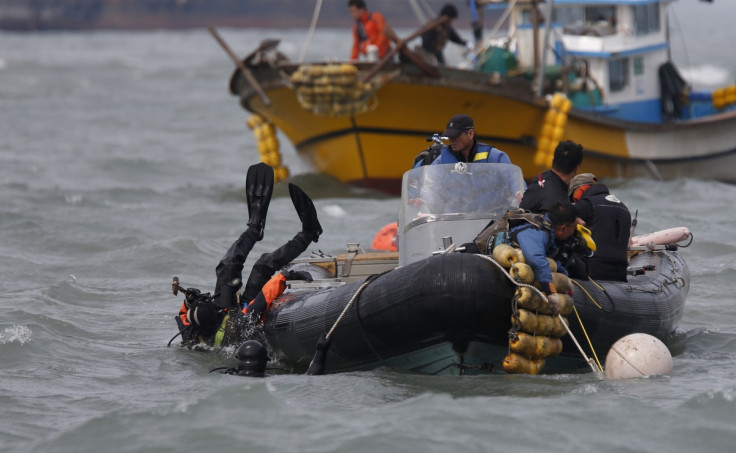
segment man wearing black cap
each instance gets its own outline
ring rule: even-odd
[[[435,158],[422,152],[415,160],[414,167],[430,164],[440,164],[466,162],[511,163],[507,154],[488,144],[477,142],[475,135],[473,119],[466,114],[456,114],[449,121],[443,135],[449,139],[450,145],[442,148],[439,155]]]

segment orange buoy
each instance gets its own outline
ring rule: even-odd
[[[397,222],[393,222],[386,225],[379,230],[375,236],[371,245],[371,248],[378,250],[394,251],[398,251],[398,227]]]

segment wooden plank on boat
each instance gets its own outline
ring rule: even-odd
[[[443,24],[450,21],[450,17],[445,16],[433,20],[423,26],[411,34],[406,38],[400,39],[390,27],[387,27],[385,33],[395,44],[371,70],[363,79],[363,82],[368,82],[379,73],[382,68],[389,62],[396,53],[400,51],[428,75],[435,77],[439,75],[437,67],[430,64],[424,60],[417,54],[405,47],[407,43],[426,32]]]

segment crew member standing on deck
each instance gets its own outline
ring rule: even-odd
[[[458,18],[458,12],[454,5],[446,4],[442,9],[440,13],[439,18],[445,17],[449,18],[450,22],[444,24],[430,30],[422,34],[422,48],[436,58],[438,64],[444,65],[445,61],[443,51],[448,41],[464,46],[467,46],[469,50],[474,47],[473,43],[462,38],[452,26],[451,21]]]
[[[391,46],[389,39],[384,32],[386,28],[386,22],[384,17],[381,13],[368,11],[364,0],[348,0],[348,6],[351,16],[355,21],[353,28],[354,41],[351,54],[351,60],[358,60],[361,55],[369,57],[368,51],[370,46],[374,46],[377,50],[377,57],[382,58],[389,50]]]

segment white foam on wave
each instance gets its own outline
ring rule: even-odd
[[[680,71],[682,75],[690,84],[698,86],[705,86],[717,88],[734,83],[733,78],[729,70],[713,65],[708,64],[689,68],[685,68]]]
[[[13,326],[5,328],[4,331],[0,332],[0,344],[5,344],[13,342],[17,342],[21,344],[24,344],[30,340],[32,333],[31,329],[25,326],[13,325]]]
[[[329,205],[323,207],[322,210],[329,216],[336,218],[341,218],[346,217],[347,213],[341,206],[337,205]]]

